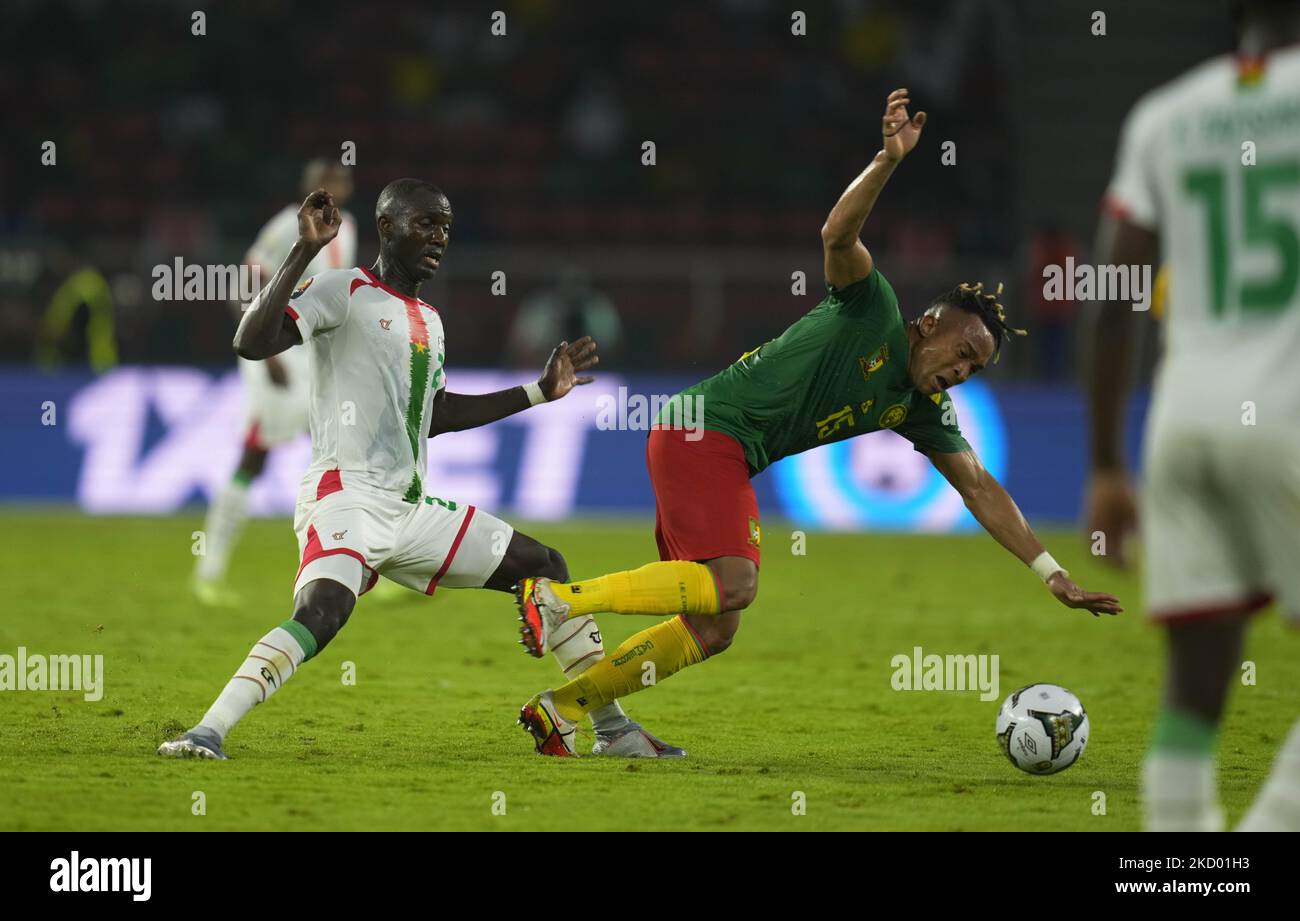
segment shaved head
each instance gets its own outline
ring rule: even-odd
[[[383,215],[395,220],[418,204],[446,201],[446,196],[437,186],[428,181],[410,178],[401,178],[387,184],[380,193],[376,202],[375,213],[376,221]]]

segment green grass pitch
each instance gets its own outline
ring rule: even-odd
[[[387,603],[364,597],[341,635],[266,705],[256,708],[227,740],[228,763],[157,759],[155,745],[196,721],[258,637],[288,616],[296,549],[286,521],[252,522],[232,566],[246,603],[235,610],[201,610],[186,593],[198,516],[87,519],[66,511],[9,511],[0,514],[5,534],[0,653],[103,654],[104,699],[88,703],[76,692],[0,692],[0,829],[451,829],[1122,830],[1140,827],[1136,785],[1163,673],[1159,632],[1144,621],[1136,577],[1103,570],[1074,533],[1047,533],[1044,539],[1082,585],[1119,594],[1129,609],[1117,618],[1097,618],[1060,607],[1030,574],[985,536],[807,535],[805,555],[791,553],[790,527],[765,521],[761,590],[731,651],[625,700],[631,716],[691,753],[685,762],[541,759],[514,723],[520,703],[560,677],[553,659],[530,660],[516,644],[514,605],[507,595],[462,589]],[[1231,822],[1240,817],[1264,778],[1296,711],[1298,637],[1270,612],[1255,623],[1246,646],[1258,683],[1234,688],[1220,745],[1222,797]],[[1092,719],[1092,736],[1081,762],[1059,776],[1033,777],[1014,770],[996,746],[992,724],[1001,697],[1033,680],[1061,683],[1080,696]],[[564,552],[576,578],[632,567],[655,558],[651,521],[549,523],[523,529]],[[935,654],[997,654],[1000,658],[1000,699],[982,702],[978,693],[892,690],[890,658],[916,646]],[[652,620],[606,614],[601,620],[608,649]],[[355,663],[356,685],[341,682],[344,662]],[[806,796],[806,815],[792,814],[795,792]],[[196,790],[204,794],[206,815],[192,814]],[[1105,793],[1105,815],[1094,815],[1095,791]]]

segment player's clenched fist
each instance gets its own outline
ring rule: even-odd
[[[538,383],[543,394],[548,401],[560,399],[577,386],[591,383],[594,379],[589,376],[578,376],[578,372],[585,371],[598,364],[597,345],[589,335],[573,343],[562,342],[552,353]]]
[[[298,213],[299,238],[304,242],[319,247],[324,247],[336,236],[341,226],[341,216],[332,196],[323,189],[318,189],[307,197]]]
[[[915,147],[926,119],[926,113],[922,111],[909,118],[907,108],[910,101],[907,88],[900,88],[892,92],[887,99],[887,109],[882,121],[882,133],[885,153],[892,160],[899,161]]]

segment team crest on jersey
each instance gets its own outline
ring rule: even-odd
[[[291,299],[296,299],[308,289],[314,280],[314,276],[301,283],[294,291],[291,295]]]
[[[907,415],[908,409],[905,403],[897,403],[891,405],[884,410],[880,416],[878,422],[881,429],[891,429],[903,422]]]
[[[748,528],[749,532],[748,543],[759,548],[761,541],[761,529],[759,523],[753,516],[748,518]]]
[[[864,379],[868,379],[873,373],[881,368],[889,359],[888,346],[884,344],[870,359],[859,357],[860,366]]]

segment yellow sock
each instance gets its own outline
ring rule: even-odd
[[[651,627],[629,638],[605,658],[571,681],[554,691],[555,704],[561,715],[572,721],[577,721],[590,711],[656,683],[686,667],[703,661],[706,657],[700,644],[680,617],[675,617]],[[654,669],[644,667],[651,662]]]
[[[619,572],[592,579],[570,583],[552,583],[552,587],[559,599],[571,605],[570,617],[606,612],[657,615],[684,614],[720,614],[720,599],[718,587],[711,570],[704,564],[685,561],[662,561],[648,564],[636,570]]]

